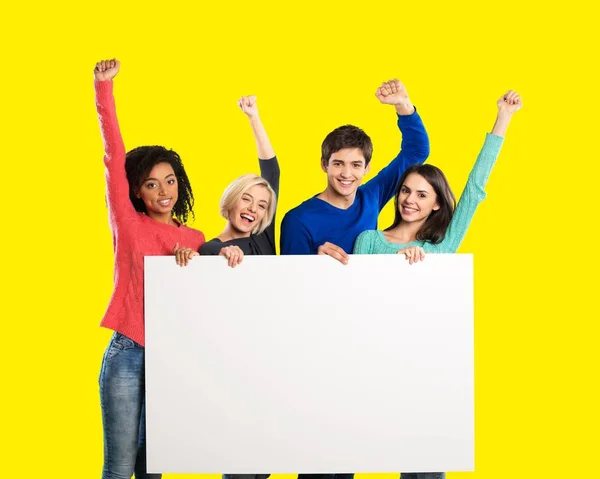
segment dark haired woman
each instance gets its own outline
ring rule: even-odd
[[[189,215],[193,215],[193,194],[185,171],[178,154],[161,146],[147,146],[135,148],[126,154],[117,119],[113,91],[113,79],[119,71],[120,63],[114,59],[97,63],[94,72],[97,109],[104,143],[108,208],[115,258],[114,274],[115,282],[114,291],[101,325],[115,331],[104,355],[99,379],[104,433],[104,458],[103,479],[126,478],[159,478],[161,474],[146,474],[145,413],[143,274],[144,256],[170,255],[174,244],[186,245],[196,250],[205,242],[202,232],[183,226]]]
[[[444,175],[439,169],[431,165],[419,165],[409,168],[400,179],[398,189],[395,196],[395,207],[396,211],[394,223],[385,231],[371,230],[363,232],[357,239],[354,249],[354,254],[404,254],[411,264],[424,258],[424,253],[455,253],[464,237],[478,205],[485,197],[484,187],[499,153],[505,133],[513,113],[520,109],[522,105],[519,95],[513,91],[508,91],[498,102],[498,115],[491,133],[486,138],[456,209],[454,196]],[[446,473],[402,473],[400,479],[443,479]]]
[[[515,91],[508,91],[497,103],[499,111],[492,132],[488,135],[471,172],[462,195],[455,210],[456,200],[442,171],[431,165],[417,165],[408,169],[401,178],[395,196],[395,219],[393,224],[384,231],[373,230],[365,231],[358,237],[353,250],[354,254],[389,254],[400,253],[405,254],[410,263],[424,259],[424,253],[455,253],[464,237],[478,205],[485,197],[485,185],[499,153],[505,133],[513,113],[522,107],[520,96]]]

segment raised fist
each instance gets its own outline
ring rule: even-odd
[[[510,90],[497,101],[499,112],[505,112],[512,115],[515,112],[522,108],[522,102],[520,97],[518,93],[512,90]]]
[[[398,79],[394,79],[387,82],[383,82],[381,86],[376,90],[376,95],[380,102],[384,104],[396,105],[408,102],[409,100],[408,94],[403,84]]]
[[[120,62],[115,59],[110,60],[105,60],[99,61],[96,65],[94,69],[94,76],[97,81],[103,81],[112,80],[116,76],[119,71],[120,67]]]
[[[254,117],[258,115],[258,108],[256,104],[256,96],[252,95],[251,96],[241,97],[238,104],[242,111],[249,117]]]

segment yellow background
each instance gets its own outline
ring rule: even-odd
[[[262,117],[281,162],[282,174],[279,222],[286,211],[325,187],[325,176],[319,168],[320,142],[332,128],[349,122],[363,127],[374,140],[373,172],[379,171],[397,152],[399,139],[392,108],[380,105],[373,94],[381,82],[397,76],[404,82],[428,129],[432,148],[429,162],[443,168],[458,195],[495,115],[497,98],[511,87],[521,93],[525,106],[513,119],[499,160],[488,185],[488,198],[481,206],[460,251],[474,253],[476,282],[476,473],[449,474],[449,478],[597,477],[597,380],[597,212],[598,154],[595,147],[597,132],[597,17],[578,0],[565,3],[490,2],[474,3],[390,2],[240,3],[106,2],[5,4],[2,8],[2,196],[7,209],[2,232],[2,467],[2,477],[99,478],[102,464],[102,432],[97,381],[101,358],[111,332],[97,327],[111,293],[113,257],[104,196],[102,149],[93,100],[92,69],[98,59],[117,57],[123,64],[114,89],[126,147],[161,143],[181,153],[196,195],[196,226],[210,239],[224,226],[217,209],[221,191],[234,177],[257,169],[252,138],[245,118],[235,104],[241,94],[257,94]],[[389,206],[379,224],[386,227],[393,217]],[[349,303],[357,292],[348,290]]]

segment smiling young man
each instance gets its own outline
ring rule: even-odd
[[[401,151],[378,175],[362,186],[362,178],[369,170],[373,147],[370,139],[362,129],[351,125],[342,126],[329,133],[322,144],[321,167],[327,175],[328,184],[323,192],[307,200],[286,214],[281,225],[281,255],[327,254],[346,264],[358,234],[369,229],[376,229],[378,215],[387,202],[393,197],[399,181],[405,170],[415,164],[423,163],[429,155],[429,140],[423,124],[402,83],[396,79],[384,83],[376,90],[376,96],[382,104],[392,105],[396,108],[398,126],[402,134]]]
[[[327,175],[327,187],[323,192],[305,201],[285,215],[281,228],[281,254],[290,255],[323,254],[329,255],[346,264],[348,260],[347,252],[352,252],[355,241],[359,234],[368,229],[376,229],[378,215],[386,203],[393,197],[402,174],[412,165],[424,163],[429,154],[429,141],[425,128],[402,83],[396,79],[384,83],[375,91],[380,103],[394,106],[397,114],[397,123],[402,135],[401,152],[372,179],[362,186],[362,178],[369,170],[373,147],[371,140],[363,130],[351,125],[342,126],[329,133],[322,144],[321,167]],[[300,474],[297,479],[353,479],[354,473]]]

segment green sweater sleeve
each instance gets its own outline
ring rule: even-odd
[[[361,233],[357,238],[355,242],[353,250],[353,254],[371,254],[375,253],[374,248],[373,240],[374,236],[378,232],[375,230],[368,230]]]
[[[462,241],[475,213],[476,209],[480,202],[484,200],[486,196],[484,189],[501,148],[503,141],[502,137],[488,133],[483,146],[478,156],[456,208],[454,214],[443,241],[436,245],[428,244],[425,251],[436,253],[455,253]]]

